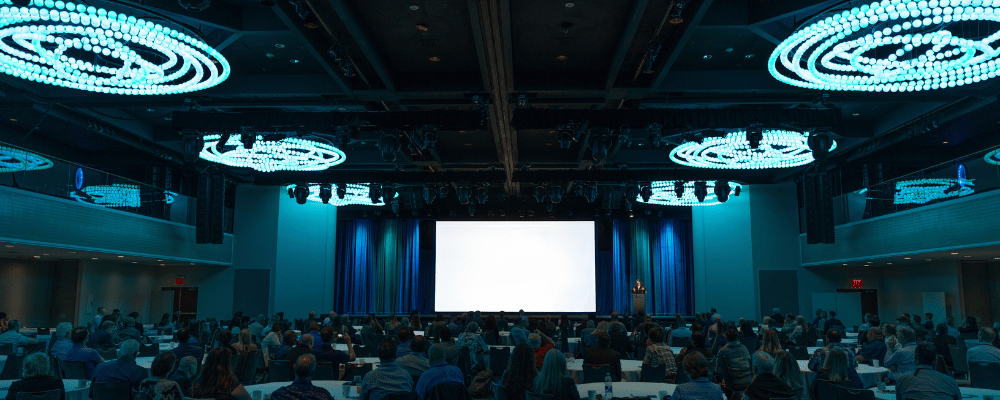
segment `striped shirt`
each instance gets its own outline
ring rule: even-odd
[[[413,381],[409,373],[401,367],[392,362],[382,362],[378,368],[370,372],[365,375],[359,388],[359,392],[360,400],[383,400],[390,393],[405,392],[409,392],[413,391],[414,385]]]

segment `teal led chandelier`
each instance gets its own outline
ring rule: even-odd
[[[0,0],[0,71],[8,75],[46,84],[101,93],[128,95],[162,95],[191,92],[213,87],[228,78],[231,70],[228,61],[218,52],[200,39],[163,25],[117,12],[69,2],[46,0],[34,0],[26,7],[13,6],[10,0]]]
[[[984,156],[984,160],[988,163],[996,165],[1000,165],[1000,149],[999,149],[991,151]]]
[[[117,184],[88,186],[78,191],[70,192],[69,196],[77,201],[109,208],[136,208],[140,207],[142,200],[139,186],[135,184]],[[166,191],[161,194],[155,196],[159,198],[151,201],[162,201],[167,204],[172,204],[177,194],[173,192]]]
[[[321,171],[344,162],[346,157],[342,151],[333,145],[296,137],[286,137],[280,140],[264,140],[264,136],[258,135],[250,148],[246,148],[241,140],[241,134],[231,134],[220,149],[219,142],[223,136],[219,134],[204,135],[204,147],[200,154],[202,159],[235,167],[251,168],[262,172],[285,171]]]
[[[699,201],[696,194],[696,189],[694,181],[683,182],[684,191],[681,196],[677,196],[676,187],[676,181],[653,181],[650,186],[652,190],[652,194],[648,201],[644,201],[641,196],[637,196],[635,201],[642,203],[653,205],[680,206],[709,206],[722,204],[715,193],[715,182],[711,181],[706,181],[706,190],[704,201]],[[742,185],[736,182],[729,181],[730,195],[738,195],[742,189]]]
[[[900,205],[909,204],[925,204],[932,201],[956,197],[963,197],[974,193],[974,182],[970,179],[929,178],[925,179],[898,181],[896,184],[894,198],[894,204]]]
[[[336,206],[360,205],[367,206],[383,206],[386,202],[373,203],[370,198],[369,193],[370,184],[364,184],[351,183],[347,184],[331,184],[332,192],[328,204]],[[309,191],[308,200],[322,202],[319,184],[309,184]],[[287,189],[291,191],[297,186],[288,184]],[[399,193],[395,192],[394,198],[399,198]]]
[[[831,15],[798,30],[776,47],[769,60],[769,70],[775,78],[788,84],[805,88],[832,91],[903,92],[931,90],[967,85],[996,77],[999,51],[995,42],[1000,38],[995,22],[1000,22],[1000,0],[882,0]]]
[[[670,151],[670,158],[673,162],[691,167],[721,169],[759,169],[786,168],[804,165],[815,160],[808,144],[808,134],[783,130],[764,130],[762,139],[756,149],[750,145],[745,131],[730,132],[723,137],[706,137],[701,142],[693,141],[684,143]],[[830,152],[836,148],[836,142],[832,141]]]
[[[52,161],[38,154],[11,147],[0,146],[0,173],[18,172],[47,169],[53,167]]]

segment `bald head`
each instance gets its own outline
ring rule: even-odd
[[[297,379],[311,379],[316,367],[316,359],[314,355],[306,353],[298,358],[294,366],[294,371]]]
[[[434,345],[430,348],[428,353],[430,365],[441,363],[446,361],[446,351],[443,345],[439,343]]]

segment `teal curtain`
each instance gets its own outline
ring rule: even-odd
[[[641,220],[615,220],[613,224],[611,262],[598,256],[596,275],[597,279],[598,313],[608,314],[612,311],[631,312],[632,308],[631,288],[636,279],[641,279],[647,290],[645,309],[648,314],[663,315],[679,312],[686,315],[693,314],[693,300],[692,243],[690,221],[665,219]]]
[[[376,313],[407,313],[415,309],[425,313],[433,312],[433,259],[421,261],[419,246],[419,220],[387,220],[383,221],[353,220],[338,222],[335,308],[340,312],[353,314]]]

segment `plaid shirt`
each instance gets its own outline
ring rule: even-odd
[[[360,400],[381,400],[385,398],[387,394],[401,392],[410,392],[414,389],[414,384],[410,375],[406,370],[392,362],[381,362],[379,368],[365,374],[362,383],[359,388],[359,394]]]
[[[272,394],[271,399],[274,400],[324,400],[328,399],[332,400],[333,398],[329,391],[321,387],[314,386],[309,379],[297,379],[290,385],[280,388]]]
[[[831,349],[835,346],[841,349],[845,353],[849,365],[851,369],[856,369],[858,366],[857,360],[855,356],[855,351],[851,348],[843,345],[839,342],[835,343],[832,343],[816,350],[809,361],[808,366],[809,370],[816,372],[823,368],[827,355]]]
[[[670,347],[664,343],[655,343],[647,347],[643,363],[656,367],[662,364],[666,364],[666,376],[668,377],[675,376],[677,372],[675,357]]]

